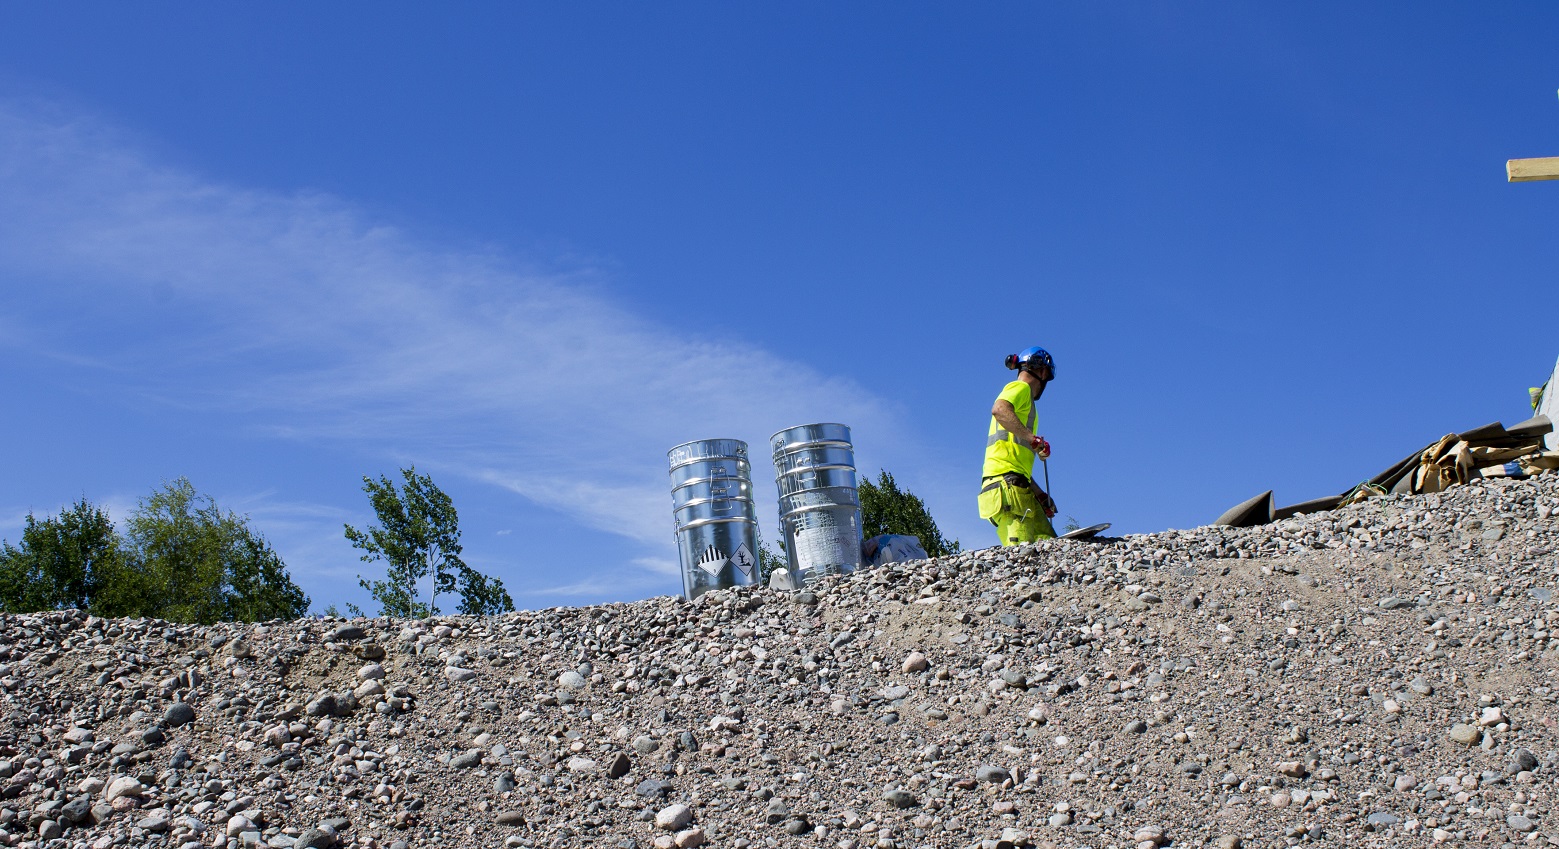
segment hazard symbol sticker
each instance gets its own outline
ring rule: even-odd
[[[754,577],[755,559],[745,541],[738,548],[730,557],[730,561],[743,573],[750,579]]]
[[[716,576],[729,560],[719,549],[712,545],[701,554],[696,565],[712,576]]]

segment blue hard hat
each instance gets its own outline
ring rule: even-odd
[[[1035,372],[1042,366],[1048,367],[1052,378],[1055,374],[1055,368],[1053,358],[1044,348],[1033,346],[1016,355],[1009,355],[1007,362],[1008,368]]]

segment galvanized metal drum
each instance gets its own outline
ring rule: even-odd
[[[756,584],[763,580],[757,558],[757,517],[752,495],[747,443],[733,439],[709,439],[682,444],[668,451],[672,489],[673,512],[685,595],[690,601],[708,590]]]
[[[780,522],[791,572],[804,583],[811,583],[826,575],[845,574],[860,568],[862,531],[853,449],[849,427],[835,423],[818,423],[784,429],[770,438],[780,498]]]
[[[781,497],[807,491],[834,488],[847,488],[853,490],[857,488],[856,470],[851,466],[841,466],[826,467],[802,467],[789,474],[781,474],[778,479]]]

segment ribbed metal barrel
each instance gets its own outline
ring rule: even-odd
[[[711,439],[685,443],[668,451],[674,518],[685,597],[691,600],[712,589],[751,585],[763,581],[756,554],[758,525],[753,497],[747,442],[733,439]]]
[[[791,573],[807,584],[827,575],[846,574],[861,567],[862,530],[853,449],[849,427],[834,422],[795,426],[778,432],[770,439],[780,499],[780,523]]]

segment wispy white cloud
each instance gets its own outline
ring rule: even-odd
[[[631,563],[652,573],[663,575],[676,576],[680,575],[680,565],[675,559],[647,557],[634,558]]]
[[[86,350],[93,362],[110,363],[129,390],[161,403],[235,413],[260,434],[311,442],[348,441],[360,448],[413,454],[421,467],[456,473],[518,494],[596,530],[633,539],[646,551],[637,568],[660,581],[674,572],[664,452],[687,439],[734,435],[756,440],[798,421],[840,420],[911,446],[894,404],[856,384],[722,336],[708,339],[640,319],[588,268],[543,274],[487,247],[428,245],[339,199],[308,193],[284,194],[233,187],[159,164],[107,128],[76,118],[45,117],[13,104],[0,104],[0,272],[50,281],[41,291],[0,295],[6,312],[36,328],[30,340],[63,351]],[[333,527],[331,544],[338,549],[341,517],[330,508],[267,507],[262,498],[251,511],[272,526]],[[773,515],[772,498],[759,486],[762,516]],[[548,590],[553,594],[585,593],[584,582]],[[0,344],[16,339],[0,322]]]

